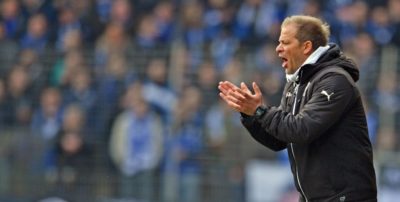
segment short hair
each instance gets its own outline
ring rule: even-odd
[[[310,16],[300,15],[296,15],[292,16],[286,17],[281,26],[283,27],[289,24],[294,24],[297,28],[297,32],[295,37],[302,43],[306,41],[311,41],[313,50],[316,50],[318,47],[327,45],[330,35],[329,25],[318,18]]]

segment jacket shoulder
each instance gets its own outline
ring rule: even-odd
[[[330,73],[333,73],[340,74],[346,77],[346,78],[352,86],[355,86],[355,82],[351,76],[346,70],[341,67],[338,66],[334,66],[334,67],[324,69],[316,73],[310,80],[310,82],[317,81],[318,81],[326,76]]]

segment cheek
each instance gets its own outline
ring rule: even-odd
[[[301,58],[301,54],[297,52],[296,53],[292,53],[291,58],[294,63],[300,63],[301,59],[299,58]]]

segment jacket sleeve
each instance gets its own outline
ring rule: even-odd
[[[246,115],[247,114],[241,114],[241,121],[244,126],[248,131],[253,138],[258,142],[274,151],[279,151],[285,149],[287,145],[287,143],[283,142],[268,134],[267,133],[255,119],[254,117]]]
[[[311,96],[297,115],[285,112],[279,108],[271,108],[261,117],[256,120],[260,123],[262,130],[283,142],[305,144],[310,143],[321,135],[338,121],[346,111],[347,106],[355,99],[355,89],[345,76],[337,73],[329,73],[314,85]]]

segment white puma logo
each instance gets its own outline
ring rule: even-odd
[[[327,96],[328,101],[330,101],[330,97],[334,94],[333,92],[330,94],[328,94],[328,92],[324,90],[320,93],[323,95]]]

